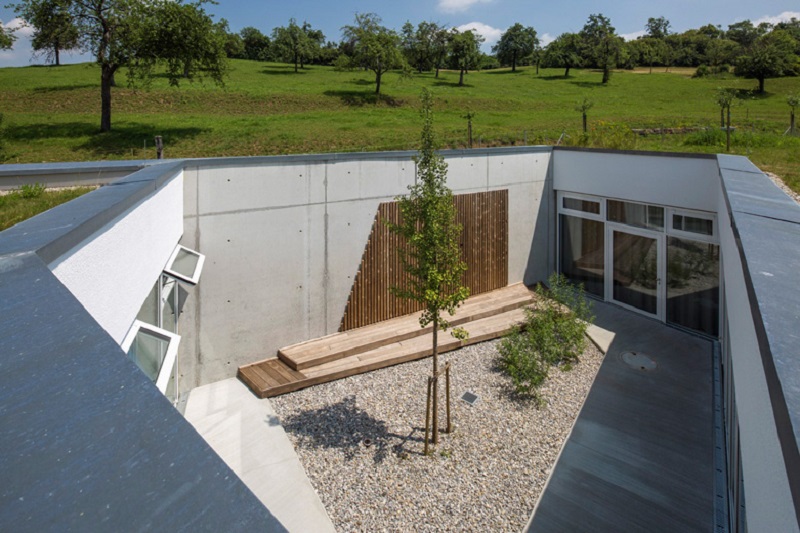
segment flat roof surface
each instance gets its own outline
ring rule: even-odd
[[[714,523],[714,447],[712,390],[713,362],[711,342],[605,303],[595,302],[596,325],[614,333],[607,354],[539,502],[528,530],[532,532],[597,531],[647,531],[651,532],[712,531]],[[653,371],[627,365],[621,356],[630,350],[648,356],[658,365]]]

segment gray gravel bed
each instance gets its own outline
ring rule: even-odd
[[[426,381],[433,365],[430,358],[340,380],[270,399],[329,515],[339,531],[520,531],[526,524],[604,357],[590,341],[581,362],[566,372],[554,368],[542,389],[547,404],[540,408],[514,396],[510,379],[497,368],[497,340],[466,347],[441,357],[452,362],[452,417],[455,428],[453,434],[441,434],[439,445],[430,456],[423,455],[423,445]],[[459,398],[468,390],[481,397],[473,407]],[[440,424],[443,429],[445,417],[442,404]]]

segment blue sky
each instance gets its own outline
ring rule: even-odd
[[[487,39],[484,47],[487,52],[505,29],[517,22],[534,27],[545,44],[560,33],[579,31],[591,13],[601,13],[610,18],[618,33],[632,39],[642,32],[648,17],[664,16],[670,21],[672,30],[679,32],[711,23],[724,26],[746,19],[773,22],[793,16],[800,19],[800,5],[794,0],[666,0],[658,3],[629,0],[597,2],[588,0],[536,1],[510,0],[416,0],[385,2],[362,0],[297,0],[289,1],[267,0],[219,0],[218,5],[208,5],[207,10],[218,18],[227,18],[233,31],[252,25],[268,35],[274,27],[286,25],[291,17],[323,30],[328,39],[338,41],[341,37],[341,27],[352,22],[354,14],[360,12],[374,12],[383,18],[384,25],[398,30],[408,20],[415,24],[424,20],[433,21],[452,27],[474,27]],[[28,30],[23,30],[13,50],[0,52],[0,66],[22,66],[32,64]],[[0,20],[7,26],[17,26],[13,10],[0,7]],[[63,62],[88,61],[87,56],[65,54]]]

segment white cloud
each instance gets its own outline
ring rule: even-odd
[[[496,28],[480,22],[471,22],[457,27],[456,29],[461,32],[469,30],[473,30],[480,35],[485,38],[484,48],[489,47],[498,41],[502,35],[503,30]]]
[[[640,37],[646,35],[646,31],[645,30],[641,30],[636,32],[624,34],[620,34],[620,38],[621,37],[626,41],[633,41]]]
[[[555,40],[555,37],[548,33],[545,33],[539,36],[540,44],[541,47],[545,47]]]
[[[793,12],[787,11],[775,16],[765,16],[753,21],[753,24],[757,26],[758,25],[764,22],[766,22],[773,25],[780,22],[785,22],[790,20],[791,18],[800,19],[800,12]]]
[[[24,20],[20,18],[15,18],[6,23],[2,25],[7,29],[9,28],[15,30],[15,35],[19,38],[32,36],[34,29],[26,24]]]
[[[467,10],[476,4],[483,3],[489,3],[493,0],[438,0],[438,7],[440,11],[451,13],[462,12]]]

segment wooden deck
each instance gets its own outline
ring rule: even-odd
[[[432,327],[419,328],[419,312],[359,328],[288,346],[279,350],[278,356],[238,368],[238,377],[260,398],[276,396],[314,385],[430,356]],[[446,333],[439,336],[439,350],[444,353],[464,346],[500,337],[525,317],[523,307],[533,302],[533,292],[522,284],[515,284],[504,288],[478,295],[467,300],[449,321],[452,326],[462,327],[470,333],[466,341],[458,340]]]

